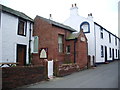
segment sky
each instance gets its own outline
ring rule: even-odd
[[[4,5],[11,8],[24,13],[31,17],[33,19],[34,19],[36,15],[43,16],[41,17],[49,18],[49,14],[53,14],[52,15],[53,20],[58,22],[63,23],[70,15],[70,11],[71,5],[76,3],[78,8],[78,12],[80,16],[87,17],[88,14],[91,13],[92,13],[93,17],[93,20],[105,28],[109,31],[118,36],[118,3],[120,0],[0,0],[0,4]]]

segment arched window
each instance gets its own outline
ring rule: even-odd
[[[87,22],[83,22],[82,24],[81,22],[80,29],[80,30],[83,29],[83,32],[86,33],[90,33],[90,24]]]

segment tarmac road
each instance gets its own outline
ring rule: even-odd
[[[94,69],[89,69],[74,73],[70,75],[63,77],[58,78],[58,77],[53,79],[49,81],[44,81],[34,84],[28,85],[21,88],[118,88],[118,61],[113,61],[115,62],[112,62],[108,64],[103,64],[98,66]]]

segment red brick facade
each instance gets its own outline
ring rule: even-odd
[[[87,65],[87,40],[83,32],[82,31],[81,29],[81,33],[80,31],[79,36],[75,39],[71,39],[67,40],[66,38],[70,36],[71,35],[73,31],[69,30],[67,29],[69,28],[64,28],[59,26],[63,24],[57,25],[53,24],[53,21],[46,19],[39,17],[41,16],[36,16],[36,18],[34,20],[34,29],[33,36],[37,36],[39,37],[39,41],[38,50],[39,50],[42,48],[48,48],[48,58],[46,59],[51,60],[58,60],[62,62],[62,63],[66,60],[70,60],[72,62],[79,63],[79,64],[81,68]],[[37,52],[39,53],[33,53],[33,55],[32,64],[36,65],[37,63],[37,65],[45,63],[44,62],[43,58],[42,60],[41,58],[40,60],[39,51]],[[63,53],[59,53],[58,48],[58,35],[62,35],[63,37],[63,42],[64,48]],[[66,54],[66,46],[69,45],[70,45],[70,54]],[[85,42],[82,42],[80,39],[81,37],[85,37]]]

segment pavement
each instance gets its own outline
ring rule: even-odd
[[[120,62],[120,61],[113,61],[115,62],[111,62],[108,64],[103,64],[99,65],[95,68],[88,69],[74,73],[70,75],[62,77],[57,77],[52,79],[48,81],[44,81],[33,84],[27,85],[19,88],[17,89],[28,88],[118,88],[118,62]]]

